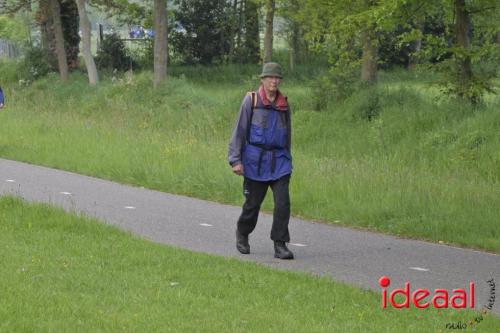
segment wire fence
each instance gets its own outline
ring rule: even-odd
[[[11,59],[18,58],[21,56],[21,51],[19,47],[13,43],[6,40],[0,39],[0,59],[3,58],[7,58]]]

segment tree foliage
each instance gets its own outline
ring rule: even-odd
[[[15,42],[25,42],[28,37],[29,31],[28,27],[22,17],[20,16],[0,15],[0,39],[6,39]]]
[[[175,51],[182,59],[186,63],[191,64],[195,63],[208,64],[222,61],[228,53],[230,49],[230,35],[232,19],[231,18],[232,13],[231,8],[226,0],[176,0],[177,7],[174,11],[175,18],[181,28],[172,31],[171,38]]]
[[[496,0],[450,0],[438,2],[430,0],[207,0],[171,0],[173,10],[169,12],[169,32],[173,52],[182,62],[190,64],[205,64],[235,62],[240,63],[257,63],[261,61],[260,47],[262,27],[259,23],[267,12],[266,57],[270,58],[271,4],[276,4],[275,16],[280,16],[280,28],[290,47],[290,68],[293,69],[297,60],[306,59],[308,54],[314,53],[329,58],[330,71],[317,83],[331,91],[329,95],[344,99],[361,82],[376,84],[378,69],[399,66],[413,68],[419,64],[430,65],[433,70],[442,72],[442,92],[479,104],[486,92],[495,92],[494,78],[498,76],[498,66],[500,38],[500,3]],[[91,6],[116,18],[119,22],[127,24],[139,24],[149,28],[153,25],[153,0],[140,1],[118,0],[88,0]],[[42,32],[43,45],[50,51],[54,49],[53,23],[45,8],[49,0],[2,0],[0,4],[0,10],[4,13],[30,12],[33,8],[38,11],[37,20]],[[65,44],[70,66],[75,63],[78,40],[78,28],[73,0],[57,0],[61,7]],[[19,17],[0,16],[0,34],[14,40],[26,33]],[[49,52],[49,59],[55,60],[54,52]]]
[[[174,14],[176,23],[170,33],[174,51],[178,57],[185,63],[193,64],[195,63],[206,64],[226,62],[255,63],[260,61],[259,11],[259,2],[252,0],[176,0]]]
[[[436,69],[445,68],[449,74],[445,80],[446,92],[465,98],[474,103],[480,100],[484,92],[491,91],[491,75],[483,72],[479,75],[474,74],[483,60],[498,58],[498,43],[495,43],[495,37],[498,33],[498,25],[500,4],[494,0],[453,0],[442,2],[426,0],[382,0],[376,1],[366,0],[344,1],[312,0],[298,0],[301,10],[287,13],[292,21],[299,22],[307,42],[311,48],[328,56],[331,65],[332,89],[340,91],[345,85],[357,81],[355,78],[361,70],[363,80],[365,69],[375,71],[381,60],[391,65],[397,63],[408,65],[416,59],[427,60],[438,64]],[[456,4],[460,1],[464,3],[464,17],[468,22],[466,35],[471,43],[459,43],[460,36],[465,36],[456,30],[459,25]],[[375,58],[375,62],[366,61]],[[469,65],[471,69],[465,70]]]
[[[153,0],[138,1],[120,0],[89,0],[90,5],[100,11],[108,14],[108,16],[116,18],[119,23],[127,25],[141,25],[148,21],[150,22],[149,26],[153,26],[152,25]]]

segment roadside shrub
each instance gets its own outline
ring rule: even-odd
[[[169,35],[169,41],[175,51],[175,57],[181,59],[183,64],[201,64],[205,65],[219,63],[223,61],[230,55],[230,40],[228,33],[234,29],[233,25],[237,23],[233,18],[231,6],[227,1],[217,0],[177,0],[176,7],[173,11],[176,23],[171,29]],[[250,46],[252,40],[246,40],[241,49],[242,58],[251,57]],[[257,43],[258,41],[258,25],[257,27]],[[256,46],[258,51],[258,43]]]
[[[20,63],[19,62],[14,60],[0,59],[0,67],[1,79],[1,83],[4,84],[12,82],[17,82],[19,73],[19,67]]]
[[[130,52],[132,59],[133,63],[137,65],[141,69],[153,69],[154,63],[154,39],[148,38],[138,42],[140,43],[134,50]]]
[[[480,105],[484,100],[485,95],[498,93],[495,81],[498,76],[498,66],[489,66],[484,56],[485,64],[479,64],[479,56],[477,58],[472,58],[472,63],[471,67],[472,71],[470,80],[464,80],[461,76],[461,69],[458,62],[464,60],[467,54],[463,51],[463,55],[457,51],[453,58],[442,62],[438,68],[442,75],[442,79],[438,83],[441,87],[441,92],[446,96],[455,97],[462,101],[466,101],[475,106]]]
[[[361,86],[359,90],[356,94],[352,95],[350,99],[351,103],[352,114],[354,118],[367,121],[371,121],[378,117],[380,113],[382,105],[381,104],[381,93],[376,86]]]
[[[100,49],[98,50],[96,58],[96,66],[100,69],[108,69],[115,70],[124,71],[134,66],[134,65],[128,51],[127,50],[124,43],[116,33],[114,33],[105,36]]]
[[[441,91],[444,95],[458,98],[469,102],[473,105],[478,105],[484,100],[484,96],[488,93],[494,94],[496,93],[493,81],[495,78],[495,73],[481,73],[481,75],[475,74],[469,82],[461,82],[459,70],[455,69],[445,73],[444,78],[440,83],[441,87]]]
[[[326,110],[332,99],[334,86],[329,76],[323,75],[314,80],[311,85],[312,96],[313,110],[317,111],[321,111]]]
[[[313,108],[318,111],[325,110],[331,102],[342,102],[349,98],[358,88],[359,82],[357,72],[349,70],[340,70],[334,69],[329,72],[320,76],[315,80],[313,82],[311,87],[313,92],[312,98],[313,104]]]
[[[25,50],[25,54],[19,66],[18,78],[21,82],[25,83],[29,83],[46,75],[52,71],[51,67],[46,56],[46,54],[42,48],[37,46],[30,46]]]

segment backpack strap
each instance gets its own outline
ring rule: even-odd
[[[250,120],[247,127],[247,142],[249,142],[250,137],[250,133],[254,110],[257,105],[257,94],[255,91],[251,91],[246,94],[251,96],[251,109]]]
[[[252,92],[246,92],[248,93],[246,94],[251,96],[252,105],[251,103],[252,107],[252,111],[253,113],[253,109],[257,106],[257,95],[255,91],[250,91]]]

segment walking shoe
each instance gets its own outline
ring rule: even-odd
[[[293,253],[288,249],[284,241],[275,241],[274,244],[275,253],[274,256],[275,258],[284,259],[293,259],[294,257]]]
[[[245,236],[241,234],[240,233],[237,229],[236,232],[236,247],[239,252],[243,254],[249,254],[250,252],[250,246],[248,240],[248,236]]]

